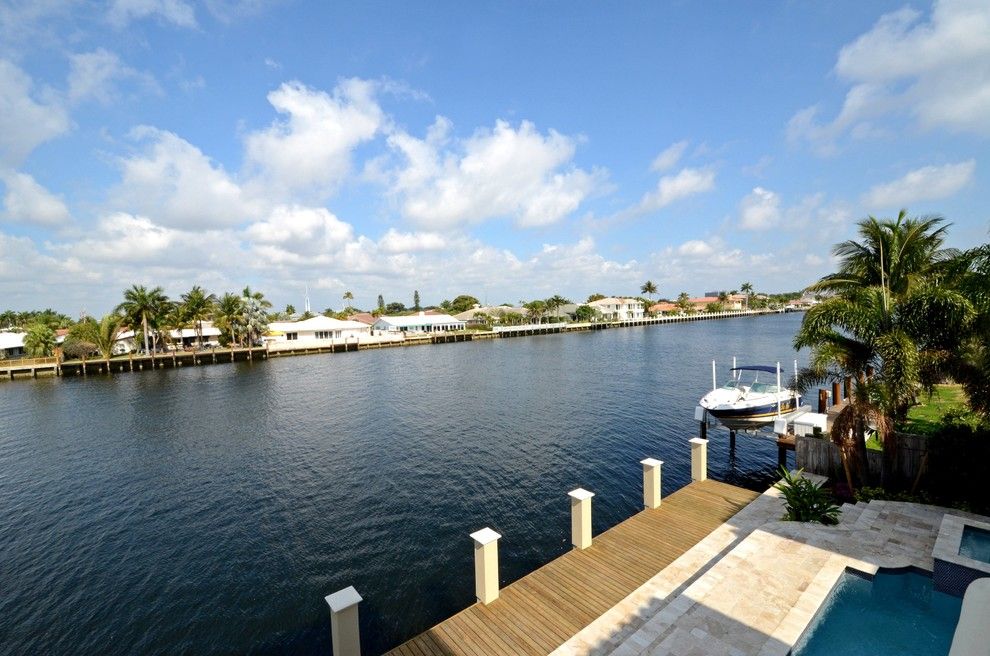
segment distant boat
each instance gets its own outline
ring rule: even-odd
[[[797,391],[780,387],[780,370],[778,366],[764,365],[750,365],[731,368],[734,376],[721,387],[715,388],[700,400],[700,407],[730,430],[753,430],[772,424],[778,417],[796,411],[800,406],[800,395]],[[763,382],[759,380],[761,373],[776,375],[776,383]],[[744,373],[751,373],[750,380],[744,381]],[[713,388],[715,374],[713,362]]]

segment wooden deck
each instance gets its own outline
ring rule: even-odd
[[[591,547],[583,551],[573,550],[502,589],[499,598],[487,606],[477,603],[388,652],[388,656],[444,656],[455,655],[484,656],[491,654],[538,655],[549,653],[635,590],[757,497],[758,493],[711,480],[692,483],[663,499],[660,509],[642,511],[595,538]]]

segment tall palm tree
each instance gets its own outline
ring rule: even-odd
[[[186,320],[193,322],[195,327],[198,347],[202,349],[203,343],[202,334],[203,336],[202,322],[211,318],[217,299],[214,294],[207,294],[200,286],[194,286],[190,291],[182,295],[182,307]]]
[[[225,293],[217,302],[214,308],[214,320],[219,328],[229,334],[232,345],[237,343],[237,334],[239,327],[243,322],[244,298],[231,293]]]
[[[749,300],[753,293],[753,288],[752,284],[748,282],[744,282],[740,287],[740,291],[746,295],[746,309],[749,310]]]
[[[647,280],[641,287],[641,293],[648,295],[652,304],[653,299],[653,295],[657,293],[658,289],[655,283],[651,280]]]
[[[36,323],[29,327],[25,335],[23,343],[26,351],[31,357],[46,357],[52,355],[56,346],[56,335],[54,330],[48,325],[41,323]]]
[[[261,302],[257,298],[249,297],[244,299],[242,315],[243,319],[243,327],[250,346],[256,345],[267,329],[267,317]]]
[[[354,297],[351,291],[345,291],[343,295],[344,306],[343,310],[346,311],[346,309],[349,305],[349,303],[353,301]],[[417,294],[418,297],[418,291]]]
[[[249,298],[257,301],[262,309],[268,309],[272,307],[272,303],[266,299],[263,293],[259,291],[253,293],[249,286],[247,286],[243,289],[242,294],[243,298],[247,299]]]
[[[523,304],[523,307],[527,310],[530,317],[536,318],[538,323],[542,323],[542,318],[546,312],[547,308],[545,301],[539,300],[535,300],[528,303]]]
[[[920,389],[931,385],[945,370],[955,337],[968,332],[975,316],[971,301],[950,286],[940,284],[944,273],[949,270],[954,253],[941,249],[946,231],[941,219],[908,219],[903,211],[896,220],[868,218],[859,222],[860,240],[839,243],[832,251],[839,259],[839,270],[815,283],[810,289],[829,292],[829,296],[806,313],[794,342],[795,348],[811,347],[811,366],[798,377],[804,384],[817,380],[836,380],[849,376],[856,381],[848,420],[833,424],[833,438],[840,442],[848,438],[848,427],[854,426],[852,447],[865,462],[864,426],[870,418],[875,422],[884,445],[884,485],[892,483],[896,445],[893,429],[896,421],[903,419]],[[876,373],[868,380],[864,373],[869,368]]]
[[[560,316],[559,312],[561,307],[570,303],[570,300],[558,294],[557,294],[543,301],[547,311],[552,311],[558,320]]]
[[[149,290],[144,286],[136,284],[124,292],[124,301],[115,308],[115,313],[123,315],[132,326],[141,325],[144,342],[145,353],[149,352],[149,331],[168,303],[167,297],[164,293],[163,289],[159,286]],[[152,350],[154,347],[154,340],[152,340]]]

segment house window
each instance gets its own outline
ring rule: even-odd
[[[316,331],[315,335],[317,340],[331,339],[331,331]]]
[[[298,333],[294,332],[289,332],[291,333],[286,333],[286,337],[287,341],[291,341],[299,339],[298,338]]]

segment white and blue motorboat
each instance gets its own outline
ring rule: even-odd
[[[731,431],[740,430],[755,430],[771,424],[778,418],[800,409],[800,395],[797,391],[782,387],[780,380],[780,365],[749,365],[733,367],[731,379],[721,386],[717,387],[715,365],[713,361],[713,390],[704,396],[699,403],[704,412],[718,421]]]

